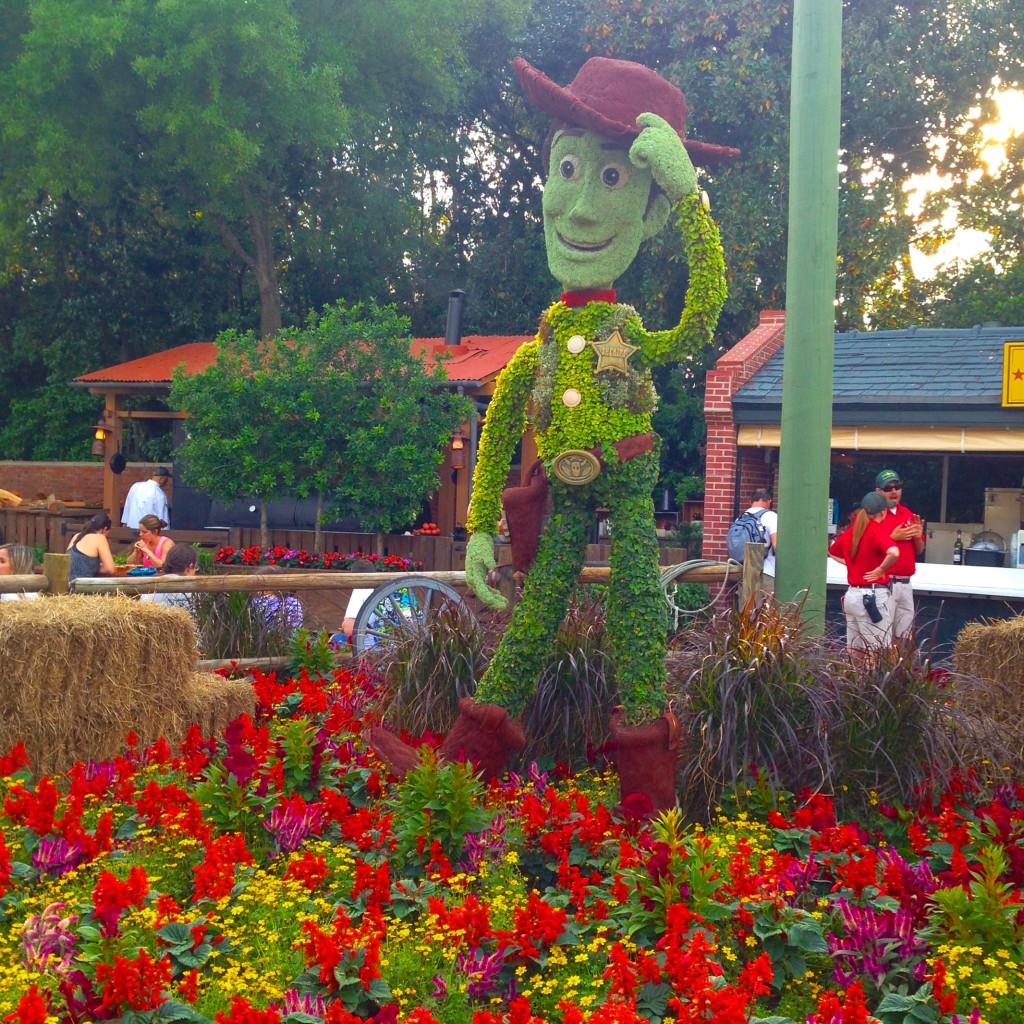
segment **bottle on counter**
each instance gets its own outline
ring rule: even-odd
[[[963,556],[964,546],[962,538],[962,530],[958,529],[956,532],[956,536],[953,547],[953,565],[959,565],[963,564]]]

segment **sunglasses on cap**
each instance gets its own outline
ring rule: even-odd
[[[883,493],[890,493],[894,491],[902,488],[902,483],[889,483],[882,488]]]

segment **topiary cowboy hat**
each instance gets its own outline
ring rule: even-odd
[[[527,98],[546,113],[572,126],[592,130],[627,145],[639,135],[641,129],[635,122],[640,113],[651,112],[663,118],[680,136],[693,163],[697,165],[715,164],[741,155],[738,149],[685,138],[686,102],[683,91],[647,67],[634,62],[602,57],[593,57],[586,61],[572,82],[566,87],[559,86],[522,57],[516,57],[512,65]]]

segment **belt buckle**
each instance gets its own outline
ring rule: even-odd
[[[568,450],[559,454],[553,461],[552,470],[555,476],[563,483],[573,486],[580,486],[591,482],[600,474],[601,465],[598,459],[591,452],[583,450]]]

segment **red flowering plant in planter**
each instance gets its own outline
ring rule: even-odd
[[[325,570],[348,571],[358,562],[368,562],[372,566],[369,571],[400,573],[422,571],[424,562],[393,555],[381,555],[357,551],[348,553],[330,552],[308,552],[304,549],[292,549],[277,545],[263,549],[259,544],[242,549],[224,545],[215,553],[215,564],[249,566],[274,565],[283,568],[306,570]]]

